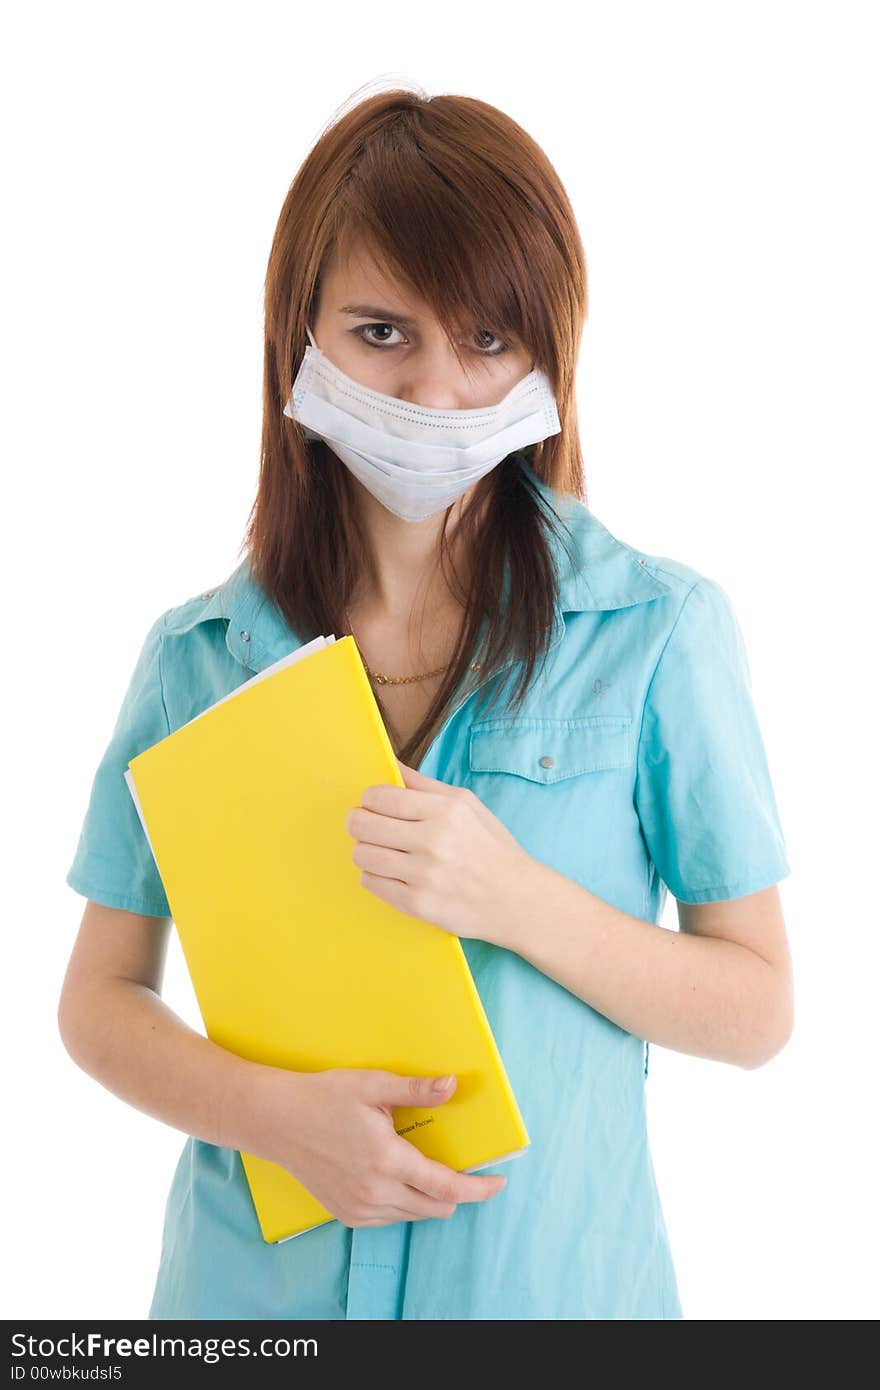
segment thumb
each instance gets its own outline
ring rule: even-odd
[[[382,1101],[385,1105],[393,1108],[409,1106],[429,1107],[445,1102],[454,1094],[456,1087],[456,1078],[453,1074],[442,1078],[430,1076],[425,1077],[405,1076],[388,1071],[379,1083],[379,1088]]]

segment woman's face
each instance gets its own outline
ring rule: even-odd
[[[310,326],[317,345],[330,362],[363,385],[412,403],[439,409],[468,409],[497,404],[534,365],[528,350],[497,335],[490,325],[461,337],[461,363],[438,321],[424,302],[415,300],[365,254],[359,254],[344,265],[334,256],[322,276],[318,313]]]

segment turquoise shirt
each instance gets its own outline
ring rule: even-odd
[[[530,1134],[525,1154],[489,1169],[507,1174],[505,1190],[486,1201],[460,1204],[451,1217],[356,1229],[334,1221],[277,1245],[263,1242],[238,1152],[187,1137],[168,1194],[161,1253],[150,1319],[681,1319],[673,1258],[651,1160],[646,1122],[647,1046],[509,949],[467,938],[462,944]],[[527,852],[627,914],[658,924],[668,891],[687,904],[734,898],[771,886],[791,872],[750,687],[746,652],[731,602],[717,582],[672,559],[644,554],[614,537],[584,504],[543,484],[525,463],[546,504],[568,520],[571,538],[553,544],[561,583],[550,656],[516,717],[476,710],[477,690],[461,690],[419,766],[428,776],[471,789],[505,824]],[[148,632],[93,786],[67,884],[95,902],[161,918],[172,914],[123,775],[129,760],[315,634],[294,635],[266,594],[248,579],[246,560],[222,583],[161,614]],[[511,682],[516,666],[491,679]]]

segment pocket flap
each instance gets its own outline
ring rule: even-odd
[[[528,718],[495,718],[476,723],[469,733],[469,766],[471,771],[508,773],[546,784],[579,774],[631,766],[634,760],[632,718],[628,716],[597,715],[566,719]]]

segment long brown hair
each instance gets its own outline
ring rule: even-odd
[[[555,525],[522,466],[523,457],[544,484],[586,500],[574,394],[575,365],[587,310],[587,265],[572,209],[555,170],[537,143],[509,116],[477,98],[393,89],[369,96],[326,127],[305,158],[286,195],[271,247],[266,278],[262,440],[258,490],[245,533],[251,573],[301,639],[347,631],[344,609],[370,559],[349,471],[322,441],[307,441],[299,423],[282,414],[305,348],[320,292],[321,272],[332,254],[365,249],[427,302],[452,341],[462,322],[512,336],[531,351],[535,367],[546,372],[555,390],[561,433],[507,458],[474,485],[454,533],[473,561],[468,591],[458,593],[465,613],[452,662],[421,725],[396,755],[409,765],[418,765],[469,672],[485,627],[478,683],[517,660],[524,664],[510,707],[519,709],[538,663],[545,657],[556,601],[556,572],[545,527]],[[448,508],[443,519],[438,561],[448,559]],[[455,570],[447,579],[455,593]]]

